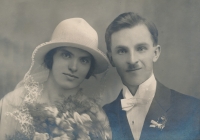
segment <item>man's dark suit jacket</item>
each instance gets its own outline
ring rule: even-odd
[[[200,139],[200,127],[200,101],[197,99],[177,92],[166,87],[157,81],[156,93],[150,107],[144,122],[140,138],[140,140],[191,140]],[[112,134],[113,140],[132,140],[134,139],[126,116],[126,112],[122,110],[121,105],[121,99],[123,98],[122,91],[121,91],[117,99],[112,102],[112,103],[104,105],[103,108],[107,115],[110,123],[110,126],[112,130]],[[161,129],[149,127],[151,123],[151,119],[152,120],[158,121],[156,120],[162,116],[166,116],[167,120],[165,127],[161,130]]]

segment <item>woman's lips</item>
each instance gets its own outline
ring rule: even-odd
[[[62,73],[65,75],[69,77],[78,79],[78,77],[74,75],[66,73]]]

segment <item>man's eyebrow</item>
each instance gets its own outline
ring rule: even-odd
[[[139,43],[135,45],[136,47],[143,46],[149,46],[149,44],[145,43]]]
[[[127,48],[127,47],[123,45],[119,45],[115,47],[115,49],[126,48]]]

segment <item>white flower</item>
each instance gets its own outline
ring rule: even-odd
[[[71,138],[66,135],[68,134],[63,134],[62,136],[58,137],[54,137],[53,140],[73,140]]]
[[[45,110],[46,110],[48,115],[55,117],[57,116],[59,112],[57,108],[55,107],[45,107],[44,111]]]
[[[56,117],[56,121],[55,119],[56,125],[59,125],[61,121],[61,118]]]
[[[35,134],[33,140],[48,140],[49,138],[49,134],[47,133],[41,133],[35,132]]]
[[[164,127],[164,125],[162,124],[160,124],[153,120],[151,120],[152,125],[151,123],[150,127],[154,127],[155,128],[156,127],[160,129],[163,129]]]
[[[151,120],[151,124],[150,127],[157,128],[162,130],[164,128],[167,121],[166,117],[164,116],[163,116],[159,119],[158,120],[158,121]]]
[[[55,127],[52,132],[53,135],[60,136],[64,134],[65,134],[65,132],[57,127]]]
[[[81,114],[80,117],[83,123],[84,122],[88,122],[88,121],[92,122],[92,121],[89,115],[84,113],[85,114]]]
[[[78,112],[74,112],[74,119],[76,122],[77,123],[83,124],[83,122],[82,122],[80,114]]]

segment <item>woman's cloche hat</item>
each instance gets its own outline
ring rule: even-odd
[[[88,52],[94,57],[95,61],[95,65],[94,74],[102,73],[104,71],[108,68],[109,64],[107,57],[98,48],[98,36],[96,32],[84,19],[80,18],[71,18],[63,21],[58,24],[53,33],[50,41],[42,44],[37,47],[36,48],[34,52],[32,57],[36,63],[42,64],[44,62],[44,58],[47,53],[51,50],[58,47],[64,46],[68,46],[78,48],[84,50]]]

